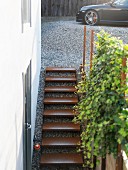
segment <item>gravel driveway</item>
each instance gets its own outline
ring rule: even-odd
[[[59,66],[70,67],[72,66],[78,68],[82,61],[83,45],[83,31],[84,25],[75,21],[75,18],[43,18],[42,21],[42,65],[43,67],[50,66]],[[102,26],[87,26],[87,50],[88,48],[87,54],[87,58],[89,57],[90,41],[90,30],[94,28],[95,33],[98,32],[103,29],[108,32],[113,34],[114,36],[121,37],[122,41],[123,39],[125,43],[128,43],[128,27],[122,27]]]
[[[40,143],[41,143],[42,133],[42,115],[43,107],[42,103],[44,95],[43,96],[44,82],[44,71],[47,66],[70,67],[74,67],[79,70],[79,66],[82,62],[83,44],[83,31],[84,25],[80,23],[76,23],[75,18],[70,17],[62,18],[57,18],[53,17],[55,18],[42,18],[41,38],[42,42],[41,62],[41,67],[40,80],[38,97],[37,106],[37,113],[35,130],[36,140]],[[94,29],[95,33],[96,33],[103,29],[108,32],[115,36],[119,37],[125,42],[123,43],[128,43],[128,27],[123,27],[101,26],[87,26],[87,49],[86,60],[88,61],[89,57],[90,45],[90,29]],[[33,156],[32,169],[35,170],[40,170],[39,165],[40,153],[39,153],[35,151],[33,152]]]

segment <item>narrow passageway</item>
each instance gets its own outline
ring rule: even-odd
[[[42,113],[44,108],[43,104],[44,94],[44,86],[45,68],[49,66],[52,67],[74,67],[78,70],[79,70],[79,66],[82,62],[83,44],[83,31],[84,25],[77,23],[76,22],[74,18],[61,18],[63,19],[57,18],[43,18],[42,21],[41,35],[42,49],[41,54],[42,52],[41,59],[41,69],[40,78],[39,91],[37,105],[37,113],[35,129],[35,143],[37,142],[41,144],[42,136],[42,124],[43,120]],[[95,32],[99,32],[99,30],[104,29],[109,32],[115,33],[113,34],[117,36],[119,36],[118,35],[125,40],[124,36],[127,32],[128,31],[124,29],[126,28],[113,27],[99,26],[93,27],[87,26],[87,62],[89,59],[89,51],[90,45],[89,38],[90,28],[93,29],[95,28]],[[33,164],[32,170],[41,170],[39,166],[40,156],[40,152],[36,151],[34,151],[32,164]],[[76,169],[69,169],[72,170],[78,170]]]
[[[38,99],[37,106],[37,114],[36,125],[35,129],[36,141],[41,144],[42,136],[42,113],[44,108],[43,104],[44,92],[44,74],[45,68],[49,66],[58,67],[75,67],[78,71],[80,65],[82,61],[83,41],[83,25],[80,25],[76,24],[74,20],[69,20],[65,19],[60,21],[58,20],[54,20],[43,19],[42,22],[42,31],[41,33],[42,37],[41,42],[42,40],[42,51],[41,66],[40,83]],[[33,162],[33,170],[41,169],[39,167],[39,162],[40,156],[39,152],[34,151]]]

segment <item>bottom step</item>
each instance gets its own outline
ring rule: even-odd
[[[42,154],[40,164],[41,166],[56,165],[61,165],[59,164],[64,165],[82,165],[83,163],[83,159],[81,154],[75,153],[51,153],[49,154]]]

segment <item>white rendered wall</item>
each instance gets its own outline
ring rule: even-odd
[[[0,170],[23,170],[23,128],[22,124],[23,118],[23,95],[22,76],[22,72],[25,72],[31,58],[32,60],[32,141],[33,139],[34,129],[35,125],[36,107],[38,88],[40,68],[40,48],[41,44],[40,35],[41,24],[40,15],[40,0],[32,0],[32,28],[27,23],[24,27],[24,31],[22,34],[21,15],[21,0],[15,0],[11,1],[9,0],[0,1]]]

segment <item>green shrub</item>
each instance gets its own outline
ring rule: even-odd
[[[117,147],[118,143],[122,143],[127,140],[128,132],[128,128],[126,131],[125,129],[128,124],[126,126],[126,116],[122,117],[123,113],[125,115],[124,111],[127,107],[127,102],[124,97],[124,95],[127,90],[126,83],[122,82],[121,77],[121,72],[127,72],[126,68],[122,67],[122,59],[128,55],[128,45],[124,45],[120,39],[113,37],[109,34],[102,31],[97,34],[96,51],[97,51],[93,58],[93,63],[91,71],[89,76],[87,76],[78,84],[77,88],[78,92],[81,96],[79,103],[75,107],[76,112],[80,112],[78,116],[74,118],[74,122],[78,123],[79,121],[82,126],[81,141],[82,139],[81,145],[78,151],[83,151],[85,162],[85,166],[89,167],[93,167],[93,156],[102,157],[106,157],[106,153],[117,155]]]

